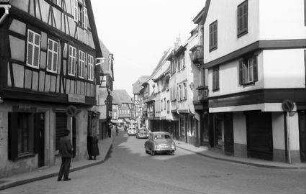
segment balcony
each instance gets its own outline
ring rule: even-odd
[[[197,45],[190,49],[191,51],[191,56],[192,62],[196,65],[200,66],[200,65],[204,64],[204,55],[203,46],[201,45]]]
[[[208,100],[209,90],[207,86],[201,86],[197,88],[198,92],[198,99],[199,101],[203,101]]]

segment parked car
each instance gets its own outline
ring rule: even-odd
[[[168,132],[152,132],[150,133],[149,134],[149,138],[145,143],[144,145],[146,153],[148,153],[152,155],[152,156],[156,154],[157,153],[163,153],[174,154],[174,153],[176,150],[176,146],[174,141],[171,136]]]
[[[136,135],[137,132],[135,127],[129,127],[129,130],[128,128],[127,132],[129,136],[134,135]]]
[[[136,134],[136,138],[141,139],[145,139],[149,137],[148,131],[144,128],[142,128],[138,130]]]

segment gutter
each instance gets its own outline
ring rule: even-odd
[[[9,9],[11,8],[11,5],[1,5],[0,3],[0,9],[5,9],[4,15],[0,18],[0,26],[1,24],[4,20],[5,20],[9,13]]]

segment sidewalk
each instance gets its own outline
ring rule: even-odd
[[[236,163],[244,164],[253,166],[270,168],[285,169],[306,169],[306,163],[299,163],[291,164],[279,162],[262,160],[250,158],[243,158],[231,156],[223,155],[225,154],[215,152],[210,150],[206,147],[196,147],[190,144],[183,142],[175,140],[175,142],[178,148],[186,150],[197,154],[203,156],[210,158],[226,161]]]
[[[59,165],[55,165],[55,166],[41,168],[28,173],[20,174],[9,177],[7,177],[0,179],[0,190],[2,190],[24,184],[32,182],[39,180],[46,179],[52,177],[57,177],[59,169]],[[71,167],[70,172],[76,171],[96,165],[102,164],[105,160],[108,154],[112,147],[114,135],[112,138],[105,139],[103,140],[99,143],[100,153],[96,160],[89,160],[73,161]],[[53,179],[56,181],[56,178]]]

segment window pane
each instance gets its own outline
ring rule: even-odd
[[[50,71],[51,70],[52,62],[52,54],[49,50],[48,52],[48,58],[47,67]]]
[[[53,69],[51,70],[56,71],[57,69],[58,55],[57,56],[56,52],[53,56]]]
[[[39,51],[39,47],[35,47],[34,54],[34,64],[33,65],[37,67],[39,67],[39,58],[40,54]]]
[[[58,52],[58,43],[56,42],[54,42],[54,46],[53,50],[56,52]]]
[[[28,44],[28,49],[27,47],[28,53],[27,63],[30,65],[33,65],[33,60],[32,62],[33,58],[32,60],[33,56],[33,46],[30,44]]]
[[[53,49],[53,45],[51,40],[49,40],[48,43],[48,50],[52,50]]]
[[[36,45],[40,45],[40,36],[37,34],[35,34],[35,43]]]
[[[28,42],[34,43],[32,42],[34,42],[33,39],[33,35],[34,37],[33,32],[29,31],[28,32]]]

